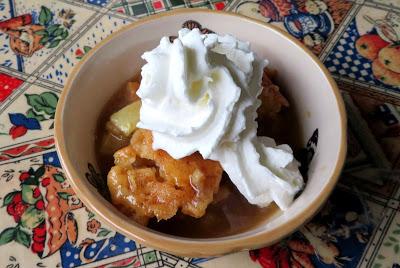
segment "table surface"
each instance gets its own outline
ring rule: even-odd
[[[80,0],[0,0],[0,226],[0,267],[72,267],[77,266],[100,267],[280,267],[400,267],[400,193],[399,172],[394,171],[400,164],[400,0],[245,0],[222,1],[218,0]],[[273,24],[286,30],[305,44],[321,59],[337,81],[345,100],[349,122],[348,142],[349,146],[347,161],[339,184],[323,209],[311,222],[290,237],[271,247],[212,259],[182,258],[139,245],[119,234],[103,223],[80,202],[63,176],[55,149],[53,135],[53,120],[57,101],[70,71],[97,42],[123,26],[148,15],[182,7],[199,7],[236,12]],[[45,168],[58,170],[59,176],[46,177]]]

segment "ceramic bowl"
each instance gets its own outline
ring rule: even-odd
[[[184,9],[165,13],[140,20],[111,35],[90,51],[73,71],[63,91],[58,104],[55,121],[55,132],[57,148],[65,172],[78,196],[84,203],[107,223],[131,239],[157,249],[185,256],[213,256],[241,250],[259,247],[274,243],[296,230],[315,214],[330,194],[336,183],[345,159],[346,143],[346,122],[344,106],[338,88],[326,69],[317,58],[299,42],[285,32],[265,24],[235,14],[197,9],[188,10]],[[204,239],[191,239],[163,234],[139,225],[124,215],[102,196],[96,188],[101,186],[95,154],[95,135],[96,123],[102,108],[114,93],[140,72],[141,67],[144,63],[140,56],[145,52],[157,46],[161,37],[175,35],[185,21],[195,20],[204,27],[222,34],[231,34],[242,40],[249,41],[254,51],[260,56],[269,59],[271,67],[278,70],[279,82],[297,115],[300,125],[300,140],[307,149],[310,156],[314,155],[308,170],[308,181],[303,192],[294,202],[286,212],[280,213],[255,228],[233,236]]]

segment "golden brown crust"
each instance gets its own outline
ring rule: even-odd
[[[112,202],[126,214],[138,222],[145,225],[149,219],[155,217],[159,220],[172,218],[180,208],[183,213],[197,218],[204,215],[207,207],[213,201],[213,196],[218,190],[222,174],[222,169],[218,162],[203,159],[200,154],[196,153],[178,160],[174,159],[163,150],[152,150],[152,133],[147,130],[139,129],[133,134],[130,145],[116,152],[114,156],[116,165],[111,169],[108,175],[108,186],[110,191]]]

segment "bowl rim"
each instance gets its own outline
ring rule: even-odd
[[[169,252],[174,254],[195,257],[205,257],[221,255],[232,252],[251,249],[272,244],[291,234],[312,218],[319,210],[328,198],[337,182],[344,164],[347,148],[346,136],[347,132],[347,120],[344,103],[336,83],[329,72],[316,55],[315,55],[299,41],[283,30],[269,24],[232,12],[195,8],[180,8],[142,18],[127,25],[108,36],[91,49],[83,59],[74,66],[58,101],[54,123],[56,149],[59,155],[62,166],[74,191],[84,204],[97,214],[101,219],[117,231],[138,242],[159,250]],[[281,225],[271,230],[251,235],[244,236],[236,235],[218,238],[200,239],[193,239],[163,234],[143,227],[131,221],[127,221],[124,217],[108,209],[102,200],[96,199],[91,189],[83,187],[80,182],[82,180],[78,175],[66,150],[63,123],[63,117],[65,106],[65,101],[75,78],[84,64],[89,61],[98,49],[102,47],[118,35],[124,32],[161,18],[177,15],[182,13],[191,14],[201,13],[219,15],[232,16],[244,21],[263,27],[280,35],[292,42],[305,52],[318,67],[326,78],[334,95],[338,109],[341,128],[339,154],[333,172],[325,186],[312,203],[295,217]]]

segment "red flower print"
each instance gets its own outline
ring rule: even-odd
[[[40,244],[45,242],[45,238],[47,237],[43,236],[35,236],[34,234],[33,238],[33,242],[40,243]]]
[[[27,172],[22,172],[19,177],[19,180],[22,182],[29,178],[30,176],[31,175]]]
[[[9,131],[9,135],[11,135],[12,139],[15,139],[22,136],[26,134],[27,130],[28,129],[24,126],[13,126]]]
[[[43,187],[47,187],[50,183],[50,178],[48,177],[44,178],[43,178],[41,182],[41,183]]]
[[[39,254],[43,252],[44,248],[44,244],[33,241],[31,248],[34,253],[39,253]]]
[[[13,201],[11,202],[16,203],[20,203],[22,200],[22,194],[23,193],[19,192],[15,194],[13,198]]]
[[[101,226],[101,223],[95,219],[93,219],[87,222],[87,231],[88,231],[95,234]]]
[[[13,205],[12,203],[8,205],[7,208],[7,213],[12,216],[16,213],[15,212],[14,206],[15,208],[14,203]]]
[[[37,187],[33,190],[33,197],[35,198],[39,198],[41,195],[40,189]]]
[[[163,8],[163,3],[160,1],[154,1],[153,4],[154,9],[158,10],[159,9]]]
[[[14,208],[14,220],[17,222],[19,222],[22,215],[25,211],[28,206],[27,204],[23,204],[22,202],[17,204],[16,204]]]
[[[32,229],[32,242],[31,249],[34,253],[38,253],[38,254],[40,257],[43,253],[46,237],[46,226],[45,221],[38,226]]]
[[[83,49],[83,50],[79,48],[75,50],[75,57],[78,59],[82,59],[84,55],[88,53],[91,49],[92,48],[88,46],[84,46]]]
[[[32,233],[33,231],[33,236],[36,236],[41,237],[46,235],[46,233],[45,222],[42,223],[38,226],[34,228],[33,227]]]
[[[223,2],[217,2],[219,3],[215,3],[214,6],[217,10],[223,10],[225,7],[225,3]]]
[[[25,135],[28,129],[33,130],[40,130],[41,128],[40,124],[38,120],[39,119],[27,117],[25,114],[19,113],[8,113],[10,121],[13,125],[10,129],[9,132],[9,136],[10,134],[13,139],[15,139],[21,136]]]
[[[81,57],[85,54],[84,53],[79,47],[77,50],[76,48],[75,55],[77,57]]]
[[[29,205],[22,202],[22,196],[21,192],[19,192],[15,194],[10,204],[8,204],[7,209],[7,213],[12,216],[17,224],[20,220],[22,215],[25,211],[26,209]]]
[[[256,250],[253,250],[249,252],[251,258],[254,262],[258,262],[263,268],[273,268],[277,267],[282,268],[293,268],[302,267],[313,268],[314,266],[310,258],[310,255],[315,254],[314,250],[308,242],[292,239],[282,243],[267,247]]]
[[[38,200],[35,205],[35,207],[39,210],[43,210],[45,205],[43,200]]]
[[[254,261],[258,261],[263,268],[273,268],[278,267],[276,264],[275,259],[275,255],[277,251],[277,248],[274,244],[274,246],[262,248],[258,250],[253,250],[249,252],[250,256],[250,258]]]

